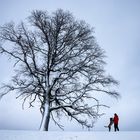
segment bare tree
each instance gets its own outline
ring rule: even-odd
[[[52,119],[61,129],[62,126],[57,119],[63,114],[75,120],[83,126],[90,128],[93,127],[93,122],[99,115],[98,109],[101,105],[94,95],[94,93],[105,93],[114,97],[118,97],[119,95],[115,90],[111,90],[112,85],[116,85],[119,83],[110,76],[105,74],[104,65],[105,65],[104,58],[105,57],[104,52],[98,45],[93,34],[93,29],[88,24],[83,21],[76,20],[70,12],[59,9],[50,15],[45,11],[33,11],[31,15],[28,19],[29,24],[21,23],[18,26],[11,22],[0,27],[0,37],[2,44],[0,47],[0,53],[6,55],[14,60],[16,70],[15,74],[12,78],[10,84],[5,84],[1,88],[1,97],[4,95],[14,91],[18,93],[17,98],[22,97],[23,99],[23,106],[28,99],[29,103],[29,107],[33,107],[35,101],[40,101],[40,111],[42,115],[41,129],[48,131],[50,119]]]

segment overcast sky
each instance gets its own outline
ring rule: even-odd
[[[121,83],[117,89],[120,93],[121,97],[118,101],[109,97],[104,96],[100,97],[102,102],[104,102],[111,107],[108,109],[104,109],[105,115],[100,118],[95,125],[94,130],[106,130],[103,126],[108,124],[109,118],[115,113],[119,114],[120,120],[120,130],[140,130],[140,108],[139,110],[140,102],[140,81],[139,83],[140,75],[140,34],[140,0],[0,0],[0,25],[1,25],[12,20],[16,23],[23,21],[29,16],[31,11],[37,9],[42,10],[46,10],[49,12],[55,11],[56,9],[61,8],[65,10],[70,10],[76,18],[85,20],[88,23],[95,28],[95,36],[99,45],[106,51],[107,59],[106,57],[107,66],[105,67],[108,74],[110,74]],[[36,108],[21,110],[21,101],[15,99],[15,94],[10,95],[6,96],[0,101],[0,129],[24,129],[33,130],[38,129],[40,121],[40,115]],[[10,62],[4,57],[0,57],[0,83],[4,82],[9,80],[13,72],[13,68]],[[77,124],[72,124],[67,122],[66,124],[65,130],[81,130],[81,127],[78,127]],[[53,124],[50,126],[50,130],[59,130]]]

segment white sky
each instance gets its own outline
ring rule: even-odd
[[[24,21],[30,14],[31,11],[37,9],[42,10],[46,10],[50,12],[54,11],[59,8],[72,12],[75,17],[79,19],[83,19],[93,27],[95,28],[95,36],[97,40],[99,45],[106,51],[107,58],[106,59],[107,64],[106,68],[107,72],[120,82],[118,89],[122,97],[117,101],[114,99],[104,96],[100,99],[112,108],[109,109],[105,109],[106,113],[103,117],[99,119],[95,126],[94,130],[106,130],[103,126],[107,124],[110,118],[115,112],[119,115],[120,119],[120,130],[140,130],[140,123],[139,119],[140,111],[139,107],[140,105],[139,99],[140,101],[140,81],[139,83],[140,75],[140,60],[140,34],[139,36],[140,28],[140,0],[19,0],[0,0],[0,25],[1,25],[12,20],[17,23],[22,20]],[[20,101],[15,100],[15,95],[10,95],[3,98],[0,103],[0,129],[31,129],[35,130],[38,129],[40,121],[40,115],[37,109],[28,109],[22,110]],[[0,57],[0,83],[4,82],[9,80],[13,72],[12,66],[9,62],[5,57]],[[78,127],[77,124],[72,125],[71,123],[67,123],[66,130],[81,130],[81,127]],[[52,125],[51,130],[56,130],[56,126]]]

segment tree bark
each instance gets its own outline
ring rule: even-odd
[[[45,111],[43,116],[42,119],[40,130],[43,131],[48,131],[49,126],[50,114],[49,107],[47,103],[45,106]]]

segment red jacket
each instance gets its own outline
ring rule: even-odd
[[[116,114],[114,117],[114,124],[118,124],[119,118]]]

